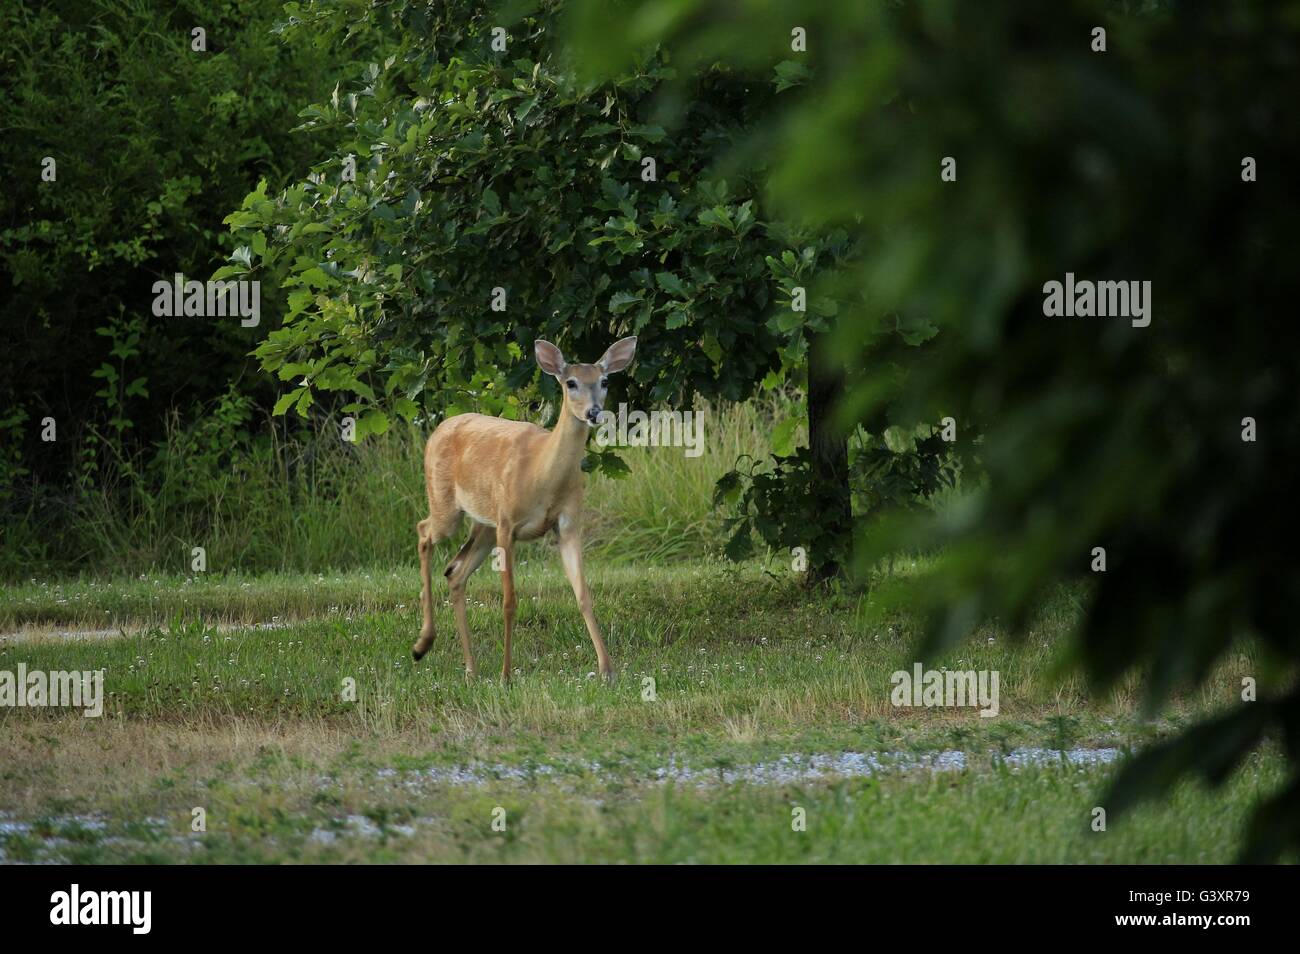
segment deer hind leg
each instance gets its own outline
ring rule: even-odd
[[[440,517],[433,515],[417,523],[418,547],[421,571],[421,594],[422,626],[420,634],[412,649],[413,658],[418,661],[429,651],[435,634],[433,615],[431,569],[432,550],[435,545],[450,536],[459,520],[459,512]]]
[[[465,588],[467,580],[482,564],[492,549],[493,532],[491,527],[475,523],[472,528],[469,537],[447,566],[444,572],[450,587],[455,618],[463,652],[467,679],[477,675],[476,665],[472,652],[466,610],[466,597]]]

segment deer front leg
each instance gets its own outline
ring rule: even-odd
[[[511,652],[512,632],[516,609],[516,599],[513,576],[513,527],[504,520],[499,520],[497,525],[496,542],[502,553],[502,564],[501,573],[503,592],[504,639],[502,673],[502,680],[509,682],[511,673]]]
[[[576,598],[597,656],[600,675],[607,682],[613,682],[614,673],[594,611],[592,598],[584,576],[581,534],[575,523],[561,517],[559,522],[560,552],[565,571]]]

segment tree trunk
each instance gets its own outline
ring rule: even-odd
[[[810,552],[807,581],[810,586],[821,584],[844,573],[840,560],[851,552],[852,532],[852,511],[849,478],[847,435],[831,425],[831,414],[843,395],[844,379],[841,366],[829,353],[828,334],[819,334],[810,341],[808,376],[808,418],[812,479],[811,491],[818,498],[824,533],[830,544],[815,548],[822,553]]]

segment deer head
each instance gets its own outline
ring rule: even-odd
[[[540,368],[560,381],[565,411],[589,426],[596,426],[603,410],[608,384],[608,375],[622,370],[630,364],[634,356],[637,340],[634,335],[615,342],[595,364],[568,364],[559,348],[550,342],[540,339],[535,342],[535,355]]]

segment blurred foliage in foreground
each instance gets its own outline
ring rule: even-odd
[[[1283,745],[1293,767],[1286,785],[1257,807],[1246,856],[1257,861],[1300,849],[1300,628],[1300,571],[1294,523],[1294,449],[1300,445],[1300,354],[1282,330],[1298,291],[1294,252],[1297,127],[1291,114],[1300,55],[1300,4],[1030,4],[938,2],[838,4],[658,0],[631,4],[583,3],[572,31],[590,69],[605,73],[648,44],[671,50],[677,62],[715,61],[796,78],[799,87],[776,102],[761,133],[771,166],[765,197],[778,211],[849,231],[863,253],[846,280],[864,303],[840,312],[835,351],[858,376],[840,413],[846,425],[893,401],[921,420],[952,416],[988,476],[984,488],[943,513],[901,515],[859,542],[864,564],[899,548],[944,548],[932,574],[888,588],[889,600],[931,608],[930,650],[953,643],[990,616],[1023,628],[1047,588],[1062,579],[1087,578],[1092,596],[1076,641],[1081,661],[1101,689],[1135,668],[1145,674],[1153,708],[1177,689],[1197,685],[1238,640],[1257,639],[1265,650],[1256,702],[1225,698],[1223,714],[1135,760],[1118,780],[1107,805],[1114,811],[1165,792],[1185,772],[1221,783],[1250,749],[1271,739]],[[1135,328],[1127,318],[1045,318],[1044,283],[1078,279],[1152,282],[1151,325]],[[925,348],[880,359],[879,344],[899,322],[931,321],[940,332]],[[794,29],[806,30],[807,52],[791,51]],[[956,159],[956,181],[941,180],[943,158]],[[1257,163],[1257,181],[1244,181],[1244,158]],[[1096,27],[1106,29],[1106,51],[1094,50]],[[1097,546],[1105,549],[1105,572],[1093,571]]]

